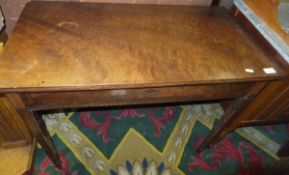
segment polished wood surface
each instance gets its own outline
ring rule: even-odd
[[[262,0],[262,2],[259,1],[261,0],[244,0],[253,11],[272,29],[289,45],[289,34],[284,31],[280,25],[279,22],[278,12],[279,0]]]
[[[34,156],[36,146],[36,142],[32,142],[32,144],[28,145],[28,146],[10,149],[6,149],[0,148],[0,174],[3,175],[30,175],[32,174],[31,169],[32,171],[32,164]]]
[[[55,2],[29,2],[25,8],[17,24],[13,35],[8,42],[0,61],[0,89],[12,91],[35,91],[60,90],[64,88],[68,90],[106,89],[115,88],[164,86],[198,84],[203,83],[238,82],[272,79],[285,75],[278,65],[269,59],[265,51],[254,42],[229,13],[225,8],[218,8],[173,6],[135,5]],[[271,67],[276,70],[277,74],[265,74],[263,68]],[[245,72],[246,68],[253,69],[254,73]]]
[[[232,99],[247,95],[250,90],[255,86],[255,83],[240,83],[236,84],[228,84],[206,85],[176,87],[148,88],[127,89],[113,90],[107,90],[68,92],[52,92],[30,93],[25,93],[22,95],[28,109],[35,110],[42,110],[62,108],[92,107],[97,106],[108,106],[131,105],[153,104],[160,103],[180,102],[197,101],[204,101],[215,100]],[[258,92],[249,94],[251,96],[256,96]]]
[[[22,146],[31,143],[31,136],[24,122],[21,117],[16,111],[13,106],[10,102],[6,97],[0,95],[0,147],[9,148]]]
[[[113,3],[121,3],[142,4],[158,4],[177,5],[197,5],[208,6],[214,1],[220,1],[218,0],[60,0],[63,1],[86,2],[92,2]],[[31,0],[0,0],[0,5],[4,15],[7,27],[6,29],[9,35],[11,35],[13,29],[19,17],[22,10],[25,6],[26,3],[30,1]],[[56,1],[54,0],[41,0],[44,1]]]

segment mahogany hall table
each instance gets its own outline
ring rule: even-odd
[[[30,2],[25,7],[0,59],[0,92],[8,97],[27,125],[32,135],[36,137],[38,141],[55,164],[60,168],[61,164],[56,150],[49,136],[42,118],[37,115],[37,111],[50,109],[84,107],[101,106],[110,106],[190,101],[232,100],[231,104],[226,108],[224,116],[207,138],[202,145],[201,149],[218,141],[227,126],[240,112],[266,85],[270,81],[284,77],[285,73],[278,65],[269,59],[269,54],[254,41],[247,32],[231,15],[226,9],[219,7],[210,8],[204,7],[108,4],[65,2]]]

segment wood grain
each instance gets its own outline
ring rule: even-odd
[[[3,96],[0,96],[0,146],[5,148],[16,147],[22,146],[31,143],[31,137],[29,132],[24,122],[21,117],[16,111],[13,106],[7,98]]]
[[[280,25],[279,22],[278,12],[279,0],[262,0],[262,3],[260,3],[260,0],[245,0],[246,3],[266,24],[270,26],[270,28],[274,30],[289,46],[289,34],[284,31]]]
[[[53,162],[55,166],[61,169],[61,163],[60,158],[52,140],[49,135],[45,124],[44,123],[43,118],[39,114],[27,109],[25,102],[21,99],[23,99],[22,94],[17,94],[13,93],[15,94],[6,94],[6,95],[13,105],[14,107],[17,111],[22,117],[33,138],[36,138],[37,142],[41,145],[43,150],[44,150]]]
[[[11,35],[14,27],[20,15],[20,14],[24,7],[27,2],[32,1],[30,0],[0,0],[0,5],[5,17],[6,26],[7,28],[6,29],[9,35]],[[60,0],[63,1],[69,1],[88,2],[92,2],[113,3],[128,3],[147,4],[158,4],[179,5],[198,5],[209,6],[212,1],[213,0]],[[48,0],[41,0],[44,1],[50,1]],[[54,0],[49,0],[52,1],[56,1]]]
[[[31,143],[33,144],[23,147],[16,148],[10,149],[6,149],[0,148],[0,174],[7,175],[17,175],[28,174],[29,171],[31,175],[32,159],[33,161],[33,159],[36,146],[36,142]]]
[[[54,92],[32,93],[26,93],[23,95],[23,99],[26,103],[27,108],[31,110],[42,110],[62,108],[92,107],[99,106],[110,106],[133,105],[151,104],[171,102],[205,101],[231,99],[237,98],[241,96],[245,96],[255,84],[253,83],[242,83],[238,84],[225,84],[194,86],[173,87],[151,88],[129,89],[107,90],[90,91],[68,92]],[[258,92],[249,94],[254,97]]]
[[[235,20],[226,9],[219,7],[214,8],[202,7],[168,6],[109,4],[52,2],[30,2],[26,6],[0,60],[0,88],[4,90],[31,91],[36,89],[42,91],[61,89],[72,90],[103,89],[137,87],[151,87],[185,85],[230,82],[238,82],[275,79],[285,75],[278,65],[269,59],[267,53],[252,40],[248,34]],[[270,66],[276,70],[277,74],[265,74],[262,69]],[[245,72],[246,68],[254,69],[254,73]]]

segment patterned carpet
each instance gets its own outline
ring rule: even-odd
[[[63,166],[63,170],[56,169],[41,148],[37,149],[34,164],[34,175],[87,175],[91,174],[110,175],[194,175],[231,175],[262,174],[263,169],[273,164],[279,158],[274,154],[287,139],[289,135],[289,125],[279,125],[252,127],[241,128],[232,133],[212,148],[205,151],[199,154],[196,153],[196,148],[212,127],[214,120],[220,119],[223,114],[222,110],[218,104],[204,104],[200,105],[169,106],[134,108],[124,108],[105,110],[72,112],[67,114],[63,113],[46,114],[44,117],[49,131],[58,150],[59,150]]]

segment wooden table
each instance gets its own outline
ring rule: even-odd
[[[60,168],[61,164],[56,150],[49,136],[41,117],[37,116],[38,110],[98,106],[110,106],[190,101],[232,100],[221,122],[217,124],[201,148],[205,148],[209,145],[218,141],[226,127],[238,114],[266,85],[269,81],[282,78],[286,75],[276,63],[270,60],[268,54],[265,49],[261,48],[237,22],[226,9],[222,8],[172,6],[103,4],[67,2],[30,2],[26,6],[0,60],[0,92],[9,98],[26,123],[31,133],[42,146],[55,164]]]

